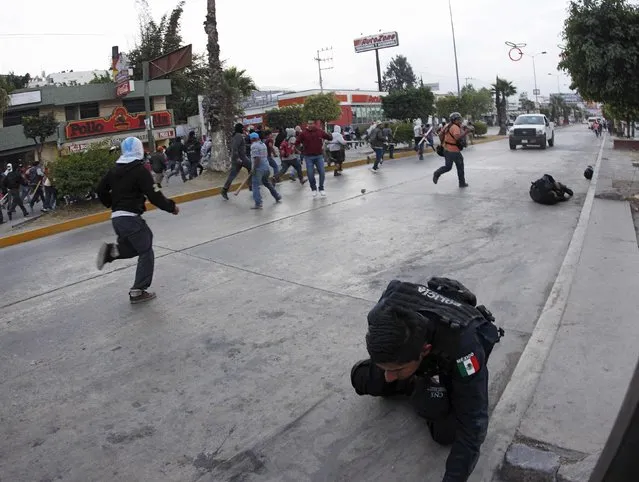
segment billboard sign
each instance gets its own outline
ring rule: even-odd
[[[355,39],[354,44],[355,52],[359,53],[379,49],[394,47],[399,46],[398,33],[396,32],[386,32]]]
[[[115,108],[111,116],[104,118],[85,119],[76,121],[71,121],[66,124],[65,131],[65,135],[67,139],[73,139],[111,134],[125,131],[143,129],[145,128],[145,113],[129,114],[125,107],[120,106]],[[151,113],[154,127],[169,127],[172,123],[172,117],[170,111],[157,111]]]
[[[130,79],[132,74],[129,64],[129,61],[125,53],[118,53],[118,55],[113,58],[111,71],[114,73],[115,81],[117,83],[116,92],[116,97],[124,97],[133,90],[133,83]]]

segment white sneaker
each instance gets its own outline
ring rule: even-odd
[[[376,168],[371,167],[370,169],[373,173],[377,173],[379,172],[379,168],[376,169]]]
[[[320,192],[321,197],[326,197],[326,194],[324,190],[320,190],[319,192]]]
[[[317,197],[318,193],[317,191],[312,191],[312,195],[315,199]]]

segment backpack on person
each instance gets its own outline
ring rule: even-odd
[[[286,159],[290,158],[293,154],[294,153],[293,149],[289,143],[288,140],[284,139],[280,144],[279,146],[280,158],[282,159]]]
[[[546,205],[552,205],[566,201],[574,195],[573,191],[566,186],[558,182],[549,174],[544,174],[541,178],[531,183],[529,194],[532,200],[538,203]]]
[[[26,175],[27,181],[30,186],[34,186],[38,184],[40,182],[41,178],[38,173],[38,166],[33,166],[27,170]]]

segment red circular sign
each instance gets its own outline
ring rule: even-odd
[[[518,47],[513,47],[509,52],[509,58],[513,61],[518,61],[522,59],[524,54],[523,54],[522,50]]]

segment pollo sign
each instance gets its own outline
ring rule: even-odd
[[[379,49],[399,46],[398,33],[396,32],[388,32],[359,38],[354,40],[354,44],[355,52],[358,53]]]
[[[145,117],[144,113],[130,115],[124,106],[120,106],[115,108],[110,117],[81,120],[68,122],[65,129],[66,139],[73,139],[118,133],[124,131],[145,129]],[[171,125],[172,121],[171,113],[167,111],[157,111],[151,113],[154,127],[167,127]]]

